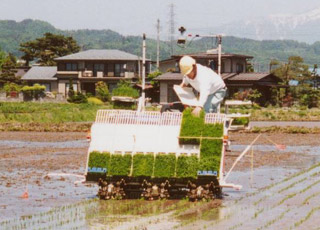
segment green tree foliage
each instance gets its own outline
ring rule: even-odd
[[[320,99],[320,92],[318,89],[314,89],[311,87],[307,85],[303,85],[297,88],[297,92],[300,105],[308,107],[308,108],[317,107],[320,105],[319,101]]]
[[[12,83],[8,83],[4,84],[4,87],[3,87],[6,93],[16,92],[20,92],[21,90],[21,86],[17,84],[10,82]]]
[[[1,69],[3,64],[6,58],[6,53],[4,52],[0,49],[0,71]]]
[[[44,36],[35,40],[26,42],[21,44],[20,50],[25,54],[21,57],[26,61],[26,65],[28,65],[30,61],[36,60],[41,65],[50,66],[57,65],[53,58],[64,56],[72,53],[79,52],[80,48],[75,40],[71,37],[67,37],[63,35],[49,33],[45,33]]]
[[[107,84],[101,81],[100,81],[95,84],[96,90],[95,88],[97,98],[98,98],[104,102],[106,102],[110,100],[110,95]]]
[[[117,86],[117,88],[116,88],[112,91],[112,95],[115,96],[123,96],[127,97],[138,98],[139,96],[139,91],[131,86],[130,82],[123,80],[121,80]]]
[[[35,40],[36,38],[41,37],[45,33],[61,34],[73,37],[84,50],[91,49],[117,49],[138,55],[141,55],[141,48],[142,40],[141,36],[123,36],[116,32],[109,30],[81,30],[65,31],[57,29],[48,23],[43,21],[26,19],[21,22],[17,22],[10,20],[0,20],[0,40],[3,51],[12,53],[17,56],[21,56],[21,51],[19,51],[19,43]],[[223,38],[223,52],[246,54],[254,57],[256,61],[264,66],[260,71],[269,71],[270,56],[281,61],[286,61],[291,56],[301,55],[307,64],[312,65],[319,62],[320,48],[320,42],[316,42],[311,45],[302,42],[298,42],[290,40],[277,40],[259,41],[255,40],[228,36]],[[212,42],[211,38],[204,38],[193,41],[188,47],[184,48],[176,47],[176,54],[199,52],[212,48]],[[157,41],[153,39],[147,39],[148,58],[150,54],[152,60],[156,60]],[[165,59],[170,58],[170,45],[166,42],[161,40],[160,47],[160,59]]]
[[[296,80],[303,81],[308,80],[311,78],[311,74],[309,70],[309,66],[304,63],[304,59],[302,57],[298,56],[290,56],[287,62],[283,63],[280,64],[279,67],[271,71],[275,74],[275,75],[282,79],[286,85],[288,84],[290,80]]]
[[[2,71],[0,75],[0,83],[4,83],[8,82],[19,83],[21,77],[15,75],[17,71],[16,69],[16,65],[8,55],[3,62],[2,65],[1,71]]]
[[[67,99],[68,102],[73,103],[79,104],[82,103],[88,103],[88,100],[86,96],[80,92],[75,92],[72,96]]]
[[[158,71],[155,71],[151,73],[148,74],[147,80],[150,81],[150,82],[154,88],[154,89],[158,90],[160,86],[159,83],[159,81],[153,80],[157,77],[163,74],[161,73],[163,72],[161,72],[157,70]]]

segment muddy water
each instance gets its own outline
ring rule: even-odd
[[[250,169],[250,158],[243,158],[244,162],[248,162],[249,167],[238,167],[235,172],[231,174],[228,182],[243,185],[243,189],[239,191],[224,189],[225,195],[223,201],[203,202],[191,203],[183,200],[177,201],[160,201],[150,202],[139,200],[113,201],[100,201],[94,198],[98,189],[96,185],[74,184],[76,177],[46,177],[50,172],[82,174],[84,171],[87,147],[85,140],[73,140],[69,136],[67,141],[31,141],[18,139],[0,140],[0,229],[151,229],[296,229],[316,229],[315,226],[320,226],[320,221],[318,217],[320,213],[320,166],[315,164],[319,162],[320,152],[318,146],[287,146],[287,150],[279,151],[270,145],[261,145],[255,146],[255,157],[253,167]],[[246,147],[243,145],[232,146],[232,154],[236,155]],[[29,198],[25,199],[19,198],[27,187]],[[267,159],[264,165],[256,164],[260,159]],[[284,155],[287,156],[278,164],[273,164]],[[265,158],[268,155],[271,159]],[[280,158],[273,159],[276,156]]]

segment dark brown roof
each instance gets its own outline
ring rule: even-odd
[[[229,81],[258,81],[268,76],[273,75],[269,73],[240,73],[228,78]]]
[[[224,73],[222,74],[221,75],[223,80],[229,79],[230,78],[236,75],[236,73]]]
[[[192,57],[196,59],[207,59],[218,58],[218,54],[216,53],[210,53],[203,52],[199,53],[186,54],[180,55],[172,55],[172,58],[175,58],[180,59],[182,56],[187,55]],[[224,58],[229,58],[234,57],[245,58],[252,59],[253,57],[253,56],[237,54],[227,53],[222,53],[221,57]]]

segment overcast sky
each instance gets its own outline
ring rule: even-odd
[[[271,14],[293,14],[302,13],[320,7],[320,0],[209,0],[107,0],[0,0],[0,19],[11,19],[19,21],[27,18],[44,20],[50,23],[57,28],[62,29],[110,29],[125,35],[139,35],[145,32],[150,37],[155,37],[156,33],[156,22],[159,17],[162,29],[162,36],[167,36],[168,32],[169,10],[169,6],[172,2],[175,6],[175,15],[176,27],[183,25],[187,28],[189,33],[212,27],[237,20],[248,19],[267,16]]]

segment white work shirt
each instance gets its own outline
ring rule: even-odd
[[[221,77],[211,69],[207,67],[203,66],[199,64],[196,64],[197,68],[197,73],[195,78],[193,79],[188,78],[190,77],[184,76],[183,79],[183,84],[187,85],[189,84],[196,90],[200,93],[199,102],[199,107],[203,107],[209,95],[214,93],[223,88],[225,88],[225,84]]]

